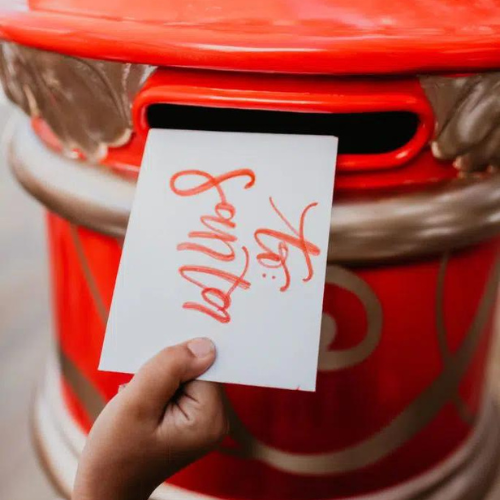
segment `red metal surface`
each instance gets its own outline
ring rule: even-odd
[[[456,70],[474,70],[500,66],[500,11],[498,1],[472,2],[468,0],[422,0],[396,3],[388,0],[365,0],[354,2],[347,0],[274,0],[263,2],[243,0],[204,0],[159,2],[155,0],[102,1],[98,0],[4,0],[0,7],[0,37],[24,44],[79,56],[148,63],[156,65],[273,72],[331,74],[359,74]]]
[[[349,272],[367,284],[381,304],[383,321],[381,339],[374,352],[358,364],[343,369],[319,371],[317,393],[308,393],[237,386],[226,386],[227,395],[237,415],[253,437],[282,452],[307,455],[313,460],[318,454],[343,450],[378,433],[414,404],[445,371],[447,362],[439,347],[436,314],[437,282],[442,258],[438,257],[420,262],[355,269]],[[334,498],[370,492],[402,482],[430,469],[456,449],[469,434],[474,424],[462,418],[452,399],[457,393],[470,414],[476,417],[482,399],[486,358],[492,330],[490,310],[476,349],[453,388],[443,395],[430,418],[421,429],[390,453],[369,466],[348,472],[319,475],[286,472],[261,461],[234,457],[226,450],[237,449],[241,444],[230,437],[223,445],[223,449],[203,459],[172,478],[171,483],[199,492],[224,498],[273,499],[279,498],[302,499]],[[108,400],[129,377],[97,371],[106,320],[121,251],[117,241],[81,228],[77,229],[52,214],[49,220],[56,325],[60,350],[103,400]],[[450,353],[456,353],[470,336],[472,325],[499,249],[499,239],[451,255],[444,282],[443,313]],[[326,284],[324,312],[336,321],[336,335],[328,350],[346,349],[358,344],[363,338],[371,313],[358,296],[337,285]],[[81,426],[88,429],[90,418],[86,396],[66,391],[68,406]],[[420,418],[418,411],[413,418]]]
[[[368,78],[354,79],[253,75],[237,73],[226,74],[177,70],[159,70],[152,75],[134,101],[133,113],[135,134],[126,146],[119,148],[110,148],[107,156],[102,163],[127,176],[137,177],[148,128],[145,118],[145,110],[150,104],[163,103],[247,109],[305,112],[325,112],[348,113],[376,111],[412,111],[420,117],[420,125],[414,138],[400,149],[393,152],[375,155],[339,155],[335,187],[337,195],[352,194],[358,195],[365,191],[408,190],[443,182],[459,175],[450,162],[436,161],[427,144],[433,132],[434,120],[432,111],[417,78],[381,79]],[[39,120],[34,120],[34,127],[41,138],[53,149],[60,149],[57,140],[46,126]]]
[[[373,170],[385,170],[400,166],[412,160],[430,140],[434,127],[432,110],[417,80],[413,79],[383,80],[364,80],[321,78],[300,78],[259,75],[230,74],[222,78],[217,72],[183,72],[167,70],[159,70],[151,77],[135,99],[133,110],[135,129],[141,139],[145,142],[149,128],[146,116],[148,106],[162,103],[213,108],[224,108],[289,111],[299,113],[364,113],[386,111],[408,111],[417,115],[420,122],[416,133],[408,143],[392,152],[380,154],[339,154],[336,171],[344,173]]]

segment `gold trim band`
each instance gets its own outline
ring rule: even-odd
[[[330,263],[361,264],[431,255],[455,250],[490,238],[500,233],[500,173],[473,178],[456,180],[438,188],[429,189],[424,192],[359,201],[335,201],[332,213],[328,259]],[[121,237],[125,234],[134,194],[135,184],[116,175],[102,167],[67,159],[47,149],[30,128],[26,120],[17,127],[10,141],[9,160],[14,173],[23,187],[48,208],[72,222],[111,236]]]

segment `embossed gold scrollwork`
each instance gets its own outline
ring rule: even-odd
[[[321,337],[320,343],[319,366],[319,371],[331,371],[343,369],[357,365],[369,357],[376,348],[380,340],[382,328],[382,307],[376,295],[365,281],[364,281],[353,272],[340,266],[328,266],[326,274],[326,283],[335,285],[354,294],[362,303],[367,315],[367,331],[362,341],[352,348],[336,350],[328,348],[334,339],[336,328],[335,319],[326,313],[323,314]]]
[[[309,454],[284,451],[269,445],[251,435],[229,404],[232,435],[239,445],[239,448],[223,449],[225,453],[259,461],[284,472],[301,475],[320,476],[353,471],[373,464],[388,456],[406,443],[428,424],[457,392],[460,381],[464,375],[475,353],[495,301],[500,271],[500,262],[497,260],[486,285],[479,305],[474,318],[462,343],[456,352],[447,354],[447,360],[441,373],[414,401],[382,429],[365,440],[349,447],[337,451]],[[446,267],[446,257],[442,266]]]
[[[435,134],[430,146],[434,156],[441,160],[453,161],[456,168],[465,174],[492,169],[498,169],[500,165],[500,130],[498,123],[500,113],[499,100],[500,72],[486,72],[481,74],[454,76],[428,75],[419,77],[422,87],[433,109],[436,121]]]
[[[75,157],[74,149],[79,149],[91,162],[97,162],[105,157],[109,147],[119,147],[129,142],[133,132],[131,109],[134,98],[154,69],[152,66],[73,57],[16,44],[5,42],[0,44],[0,78],[7,97],[24,111],[30,117],[43,119],[60,141],[63,153],[71,158]]]

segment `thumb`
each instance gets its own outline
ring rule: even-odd
[[[141,406],[142,411],[152,414],[156,417],[162,415],[169,400],[174,396],[180,385],[202,375],[213,363],[216,356],[215,346],[211,340],[206,338],[197,338],[187,342],[166,348],[161,351],[144,365],[137,373],[123,392],[123,396]]]

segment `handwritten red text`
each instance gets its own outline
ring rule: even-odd
[[[201,170],[187,170],[176,173],[170,180],[170,188],[176,195],[186,197],[196,196],[206,192],[213,191],[217,196],[217,201],[213,210],[213,214],[202,215],[199,220],[204,229],[188,232],[189,241],[181,243],[176,247],[180,251],[192,251],[201,253],[219,262],[231,262],[236,259],[237,237],[229,231],[236,228],[235,216],[236,210],[233,204],[228,201],[222,184],[230,180],[240,178],[246,179],[245,189],[252,187],[255,181],[255,175],[251,169],[239,169],[217,176],[213,176]],[[204,313],[221,323],[228,323],[231,319],[229,312],[232,293],[237,289],[247,290],[250,286],[250,282],[245,279],[249,265],[249,253],[245,246],[240,247],[244,263],[241,273],[235,274],[215,267],[186,265],[179,268],[180,275],[186,280],[200,288],[203,303],[193,302],[185,302],[182,307]],[[200,177],[202,182],[192,187],[184,188],[179,187],[180,181],[191,181]],[[204,279],[215,278],[222,283],[217,286],[210,285]]]
[[[290,273],[288,261],[290,247],[296,248],[302,252],[307,268],[307,274],[303,281],[306,282],[312,278],[314,273],[311,260],[311,256],[316,256],[320,254],[320,249],[305,238],[304,231],[305,221],[308,211],[317,205],[317,203],[312,203],[306,206],[301,215],[298,230],[293,227],[292,225],[277,207],[272,198],[269,198],[271,206],[274,211],[287,227],[291,233],[288,233],[264,228],[256,230],[254,234],[255,239],[263,251],[257,255],[257,260],[262,266],[272,269],[281,268],[284,275],[284,283],[280,289],[283,293],[290,287]],[[269,240],[278,245],[274,251],[270,246]]]

